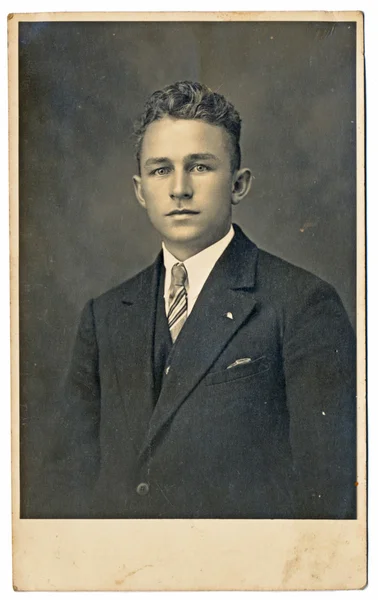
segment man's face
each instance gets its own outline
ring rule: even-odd
[[[184,260],[177,252],[189,256],[204,249],[224,236],[230,228],[235,176],[231,170],[230,144],[227,133],[222,127],[214,126],[200,120],[187,120],[165,117],[148,125],[143,140],[140,159],[141,175],[133,177],[137,199],[146,209],[152,224],[161,235],[166,245],[179,259]]]

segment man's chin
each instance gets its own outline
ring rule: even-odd
[[[186,224],[179,224],[172,227],[167,231],[165,231],[163,235],[164,239],[168,242],[175,243],[187,243],[194,242],[202,237],[203,237],[204,232],[197,227]]]

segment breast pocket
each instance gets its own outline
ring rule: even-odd
[[[248,362],[240,364],[236,364],[230,368],[227,368],[222,370],[209,373],[205,379],[206,385],[213,385],[231,382],[239,379],[252,377],[269,370],[269,363],[265,356],[263,356]]]

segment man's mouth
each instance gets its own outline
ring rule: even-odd
[[[188,209],[176,209],[166,214],[168,215],[165,216],[182,215],[194,215],[199,214],[199,211],[192,210]]]

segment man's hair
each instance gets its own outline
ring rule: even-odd
[[[179,119],[192,119],[201,120],[207,123],[223,127],[229,135],[231,144],[231,167],[232,171],[239,169],[241,161],[240,143],[241,121],[240,115],[232,104],[222,95],[213,91],[202,83],[188,81],[179,81],[153,93],[145,104],[144,110],[135,127],[136,145],[136,158],[140,172],[140,157],[143,138],[148,125],[167,116]]]

